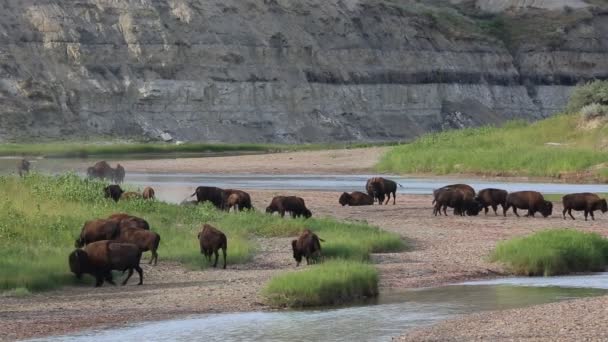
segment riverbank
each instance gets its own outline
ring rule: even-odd
[[[203,313],[269,310],[260,294],[263,285],[273,276],[296,267],[290,251],[290,238],[260,238],[257,242],[259,248],[252,261],[241,265],[228,265],[228,269],[196,271],[163,260],[163,247],[161,242],[158,266],[144,265],[145,278],[143,286],[128,285],[115,287],[107,286],[97,289],[87,286],[68,286],[61,289],[21,297],[7,296],[0,297],[0,339],[11,339],[60,334],[91,328],[114,326],[146,320],[157,320]],[[599,215],[596,221],[565,221],[557,214],[547,219],[531,219],[488,215],[476,217],[432,217],[431,196],[398,195],[397,205],[360,207],[340,207],[337,202],[340,193],[308,191],[250,191],[255,208],[264,208],[273,196],[281,194],[302,196],[316,217],[328,216],[349,221],[364,221],[407,238],[412,249],[408,252],[373,254],[372,261],[380,272],[380,292],[441,285],[472,279],[500,276],[504,270],[498,265],[489,263],[486,257],[498,241],[550,227],[569,227],[602,233],[606,217]],[[187,196],[193,190],[188,188],[166,189],[159,187],[157,193],[171,190]],[[561,207],[557,202],[553,213],[561,213]]]

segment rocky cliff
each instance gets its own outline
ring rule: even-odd
[[[19,0],[4,0],[0,12],[0,141],[102,136],[159,138],[164,131],[179,140],[235,142],[298,142],[406,140],[428,131],[501,122],[512,118],[537,119],[562,110],[572,86],[583,80],[608,77],[608,10],[577,0],[573,6],[557,9],[496,7],[496,1],[429,1],[424,3],[410,0]]]

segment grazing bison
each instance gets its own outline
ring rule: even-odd
[[[154,232],[137,228],[127,228],[125,229],[120,229],[120,233],[116,240],[120,242],[135,244],[142,252],[151,251],[152,256],[148,264],[152,264],[153,261],[156,266],[158,256],[157,251],[160,241],[160,235]]]
[[[113,182],[119,184],[123,182],[126,174],[124,167],[121,166],[123,165],[117,164],[116,168],[113,170],[112,177]]]
[[[97,178],[110,180],[114,180],[114,169],[105,161],[100,161],[95,164],[87,169],[87,174],[89,178]]]
[[[364,193],[355,191],[350,194],[343,192],[339,199],[339,203],[343,206],[347,205],[354,206],[373,205],[374,201],[373,197],[370,196]]]
[[[301,216],[308,218],[312,216],[312,213],[306,208],[304,200],[300,197],[292,196],[275,196],[272,200],[268,207],[266,209],[266,213],[270,213],[279,212],[280,216],[284,218],[285,212],[290,212],[291,216],[294,218]]]
[[[109,216],[108,219],[117,221],[119,224],[119,228],[122,229],[134,228],[146,230],[150,230],[149,223],[144,219],[124,213],[117,213]]]
[[[139,265],[142,253],[136,245],[128,243],[122,243],[114,241],[104,240],[89,244],[83,249],[75,249],[69,256],[69,262],[70,270],[79,278],[84,274],[92,274],[96,279],[95,287],[101,286],[105,280],[114,285],[111,270],[124,271],[129,270],[128,275],[121,285],[125,285],[133,274],[133,270],[137,271],[139,275],[139,285],[143,285],[143,271]]]
[[[104,197],[113,199],[116,202],[118,202],[124,192],[119,185],[109,185],[104,188]]]
[[[207,261],[211,262],[211,255],[215,253],[215,261],[213,267],[217,266],[219,255],[219,249],[222,249],[224,263],[222,268],[226,269],[227,241],[226,235],[222,232],[214,227],[208,224],[204,224],[202,231],[198,233],[198,237],[199,241],[201,254],[207,257]]]
[[[220,188],[214,187],[202,186],[198,186],[195,191],[190,197],[196,195],[197,199],[199,203],[207,201],[211,202],[216,208],[220,209],[224,209],[224,201],[226,200],[224,190]]]
[[[549,201],[544,200],[544,197],[539,192],[533,191],[520,191],[509,193],[507,196],[505,209],[503,210],[503,214],[506,218],[506,213],[512,206],[514,214],[519,217],[516,209],[527,209],[529,212],[524,216],[528,217],[530,216],[534,217],[535,212],[540,212],[545,217],[552,215],[553,204]]]
[[[79,248],[96,241],[105,240],[112,240],[118,237],[120,233],[120,229],[118,221],[113,220],[101,219],[86,221],[77,240],[76,238],[75,247]]]
[[[30,163],[29,161],[25,159],[21,159],[18,163],[17,166],[17,170],[20,177],[24,177],[25,176],[29,173],[30,169]]]
[[[142,195],[144,199],[154,199],[155,197],[155,193],[154,189],[148,186],[144,188]]]
[[[120,199],[123,200],[129,200],[142,198],[142,195],[136,192],[125,192],[121,194]]]
[[[506,205],[506,200],[508,193],[506,190],[492,188],[488,188],[480,191],[476,197],[476,200],[482,205],[486,216],[488,212],[488,207],[492,207],[492,208],[496,216],[497,212],[498,205],[502,206],[504,212]]]
[[[296,240],[292,240],[291,245],[292,243],[293,256],[297,263],[296,266],[299,266],[302,260],[302,256],[306,258],[307,266],[312,262],[316,262],[316,259],[322,257],[320,241],[325,241],[321,239],[309,229],[305,229],[301,234]]]
[[[566,219],[566,211],[574,221],[574,218],[572,214],[571,210],[580,211],[584,211],[585,222],[587,221],[589,213],[594,221],[594,216],[593,212],[596,210],[601,210],[602,214],[608,211],[608,207],[606,199],[601,199],[598,195],[591,193],[576,193],[574,194],[570,194],[563,196],[562,201],[564,209],[563,210],[563,218]]]
[[[378,200],[379,205],[382,205],[386,195],[386,202],[383,204],[388,204],[390,198],[391,192],[393,196],[393,203],[395,206],[396,200],[396,195],[397,183],[391,180],[386,179],[381,177],[375,177],[367,180],[366,186],[366,190],[369,196],[373,198]]]
[[[240,190],[228,189],[224,190],[225,197],[225,201],[224,206],[227,211],[230,211],[233,207],[235,211],[237,210],[241,211],[245,209],[252,209],[251,199],[248,193]]]
[[[437,214],[441,215],[441,209],[447,217],[447,207],[454,208],[454,215],[465,216],[463,215],[476,216],[480,212],[482,207],[480,203],[476,201],[470,192],[462,190],[458,188],[443,188],[436,190],[434,204],[433,213],[436,217]]]

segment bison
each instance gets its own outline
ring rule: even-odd
[[[389,204],[391,192],[393,195],[393,203],[395,206],[396,200],[396,195],[397,183],[391,180],[386,179],[381,177],[375,177],[367,180],[366,186],[366,190],[369,196],[373,198],[378,200],[379,205],[382,205],[386,195],[386,202],[383,204]]]
[[[224,190],[225,197],[225,201],[224,206],[225,210],[230,211],[233,207],[235,211],[237,210],[241,211],[245,209],[252,209],[251,199],[249,193],[240,190],[228,189]]]
[[[226,198],[224,190],[220,188],[214,187],[202,186],[198,186],[195,191],[190,197],[197,195],[196,196],[197,200],[199,203],[207,201],[211,202],[215,207],[219,209],[223,209]]]
[[[435,202],[435,200],[439,192],[445,190],[452,189],[456,189],[460,190],[466,194],[468,194],[472,197],[475,197],[475,192],[474,188],[467,184],[453,184],[445,186],[444,186],[440,188],[433,191],[434,198],[433,205]]]
[[[320,241],[325,241],[321,239],[309,229],[305,229],[298,238],[299,239],[292,240],[291,245],[292,243],[293,256],[297,263],[296,266],[299,266],[302,260],[302,256],[306,258],[307,266],[312,262],[316,262],[316,259],[322,257]]]
[[[143,200],[144,199],[154,199],[155,197],[155,192],[153,188],[148,186],[149,187],[145,187],[142,193]]]
[[[434,204],[433,213],[436,217],[437,214],[441,215],[441,209],[446,217],[447,215],[446,209],[449,207],[454,208],[454,215],[464,216],[466,214],[470,216],[476,216],[480,212],[482,207],[480,203],[476,201],[470,192],[457,188],[443,188],[436,190]]]
[[[24,177],[25,176],[29,173],[30,169],[30,163],[29,161],[25,159],[21,159],[18,163],[17,166],[17,170],[20,177]]]
[[[124,192],[120,186],[118,185],[109,185],[104,188],[104,197],[113,199],[116,202],[118,202]]]
[[[506,190],[491,188],[480,190],[475,199],[482,205],[486,216],[488,212],[488,207],[492,207],[492,208],[496,216],[497,212],[498,204],[502,207],[504,212],[506,205],[506,200],[508,193]]]
[[[213,267],[217,266],[219,255],[219,249],[222,249],[224,263],[222,268],[226,269],[227,241],[226,235],[222,232],[214,227],[208,224],[204,224],[202,230],[198,233],[198,237],[199,241],[201,254],[207,257],[207,261],[211,262],[211,255],[215,253],[215,261]]]
[[[151,251],[152,255],[149,264],[153,264],[153,261],[156,266],[158,256],[157,251],[160,241],[160,235],[154,232],[137,228],[127,228],[123,229],[120,229],[120,233],[116,240],[120,242],[130,243],[136,245],[142,252]]]
[[[133,269],[137,271],[139,275],[139,285],[143,285],[143,271],[139,265],[142,253],[138,247],[134,244],[105,240],[101,240],[88,245],[83,249],[75,249],[69,256],[69,262],[70,270],[79,278],[84,274],[92,274],[96,279],[95,287],[101,286],[105,280],[114,285],[111,270],[124,271],[129,270],[129,272],[122,285],[126,284],[133,273]]]
[[[300,197],[292,196],[275,196],[272,200],[268,207],[266,208],[266,212],[271,214],[275,212],[279,212],[280,216],[284,218],[285,212],[290,212],[291,216],[294,218],[301,216],[304,216],[305,218],[309,218],[313,215],[310,210],[306,208],[304,200]]]
[[[356,191],[349,194],[345,192],[341,195],[339,199],[339,203],[343,206],[347,205],[354,206],[373,205],[375,199],[367,194],[360,192]]]
[[[118,222],[114,220],[100,219],[85,222],[81,230],[79,237],[75,242],[75,247],[79,248],[96,241],[105,240],[112,240],[118,237],[120,233],[120,228]]]
[[[108,219],[118,221],[120,229],[134,228],[146,230],[150,230],[149,223],[144,219],[124,213],[117,213],[109,216]]]
[[[114,180],[114,169],[105,161],[100,161],[95,164],[87,169],[87,174],[89,178],[97,178],[110,180]]]
[[[123,165],[117,164],[116,168],[113,170],[112,175],[112,179],[115,183],[119,184],[123,182],[126,174],[124,167],[121,166]]]
[[[572,214],[572,210],[579,211],[584,211],[585,222],[587,221],[589,213],[594,221],[594,216],[593,212],[596,210],[601,210],[602,214],[608,211],[608,207],[606,199],[601,199],[598,195],[591,193],[575,193],[573,194],[569,194],[562,197],[563,209],[563,218],[566,219],[566,211],[574,221],[575,218]]]
[[[525,216],[527,217],[532,216],[533,218],[536,212],[540,212],[545,217],[552,215],[553,204],[549,201],[544,200],[544,197],[539,192],[533,191],[520,191],[518,192],[509,193],[507,196],[505,209],[503,209],[503,214],[506,218],[506,212],[512,207],[515,215],[519,217],[516,209],[526,209],[529,211]]]

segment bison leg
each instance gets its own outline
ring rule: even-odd
[[[96,280],[95,287],[99,287],[103,285],[104,280],[104,276],[102,274],[98,274],[97,276],[96,274]]]
[[[593,210],[590,210],[589,213],[593,221],[594,219],[595,221],[594,217]]]
[[[123,282],[122,281],[122,286],[126,285],[128,281],[133,274],[133,268],[129,268],[129,271],[127,276]]]
[[[568,213],[573,220],[575,220],[574,216],[572,214],[572,209],[570,209],[569,208]]]
[[[449,216],[447,214],[447,205],[443,205],[443,211],[445,216]]]
[[[519,217],[521,216],[517,213],[517,209],[514,205],[513,210],[514,214],[518,217]]]
[[[227,253],[226,249],[227,249],[225,246],[223,249],[222,247],[223,257],[223,269],[226,269],[226,259]]]
[[[386,201],[384,203],[386,206],[389,202],[391,197],[391,193],[390,192],[386,194],[387,196]]]
[[[284,217],[285,213],[285,210],[279,210],[279,213],[281,217]]]
[[[506,217],[506,212],[509,210],[510,206],[511,205],[505,205],[507,206],[503,206],[503,216]]]
[[[562,212],[564,221],[565,219],[566,221],[566,217],[565,215],[568,209],[564,207],[563,211]]]
[[[217,267],[217,263],[219,258],[219,252],[218,250],[220,249],[217,249],[214,251],[215,259],[213,266],[215,268]]]
[[[394,191],[393,194],[393,205],[397,204],[396,203],[396,191]]]
[[[150,258],[149,264],[153,264],[152,263],[154,260],[154,265],[157,265],[157,261],[158,255],[156,251],[156,249],[152,249],[151,251],[152,255],[151,260]]]
[[[138,265],[134,267],[137,272],[138,272],[139,278],[139,283],[136,285],[142,285],[143,283],[143,271],[139,265]]]
[[[495,216],[499,215],[497,213],[498,205],[494,204],[493,206],[492,204],[492,208],[495,214]]]

